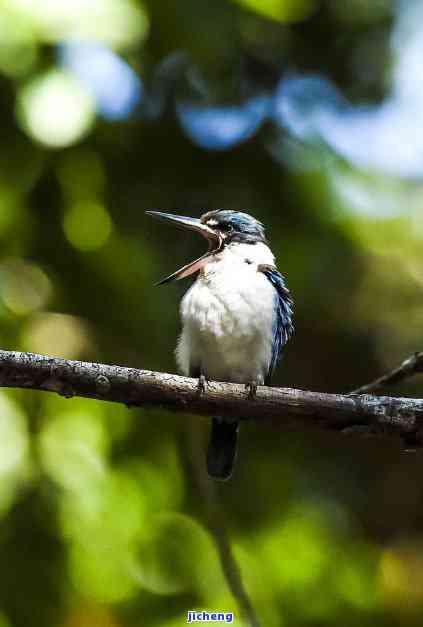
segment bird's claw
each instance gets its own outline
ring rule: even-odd
[[[257,390],[257,383],[253,381],[245,384],[246,391],[247,389],[248,391],[248,396],[249,400],[254,400],[256,396]]]
[[[197,391],[200,396],[204,395],[206,391],[206,378],[204,374],[200,374],[198,381]]]

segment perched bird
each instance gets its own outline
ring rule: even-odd
[[[275,266],[275,259],[266,241],[263,225],[253,217],[243,212],[221,209],[205,213],[200,219],[153,211],[146,212],[151,216],[203,235],[209,241],[209,251],[198,259],[184,266],[160,282],[162,284],[197,273],[197,278],[182,298],[180,310],[183,328],[176,349],[177,364],[184,375],[199,378],[199,389],[203,391],[207,380],[244,383],[251,398],[255,396],[257,385],[269,384],[283,347],[293,333],[292,314],[292,301],[284,279]],[[207,457],[207,469],[211,477],[224,480],[231,476],[236,456],[239,422],[213,417]]]

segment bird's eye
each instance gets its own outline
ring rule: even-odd
[[[220,225],[220,229],[223,231],[227,233],[229,233],[233,231],[233,226],[229,223],[224,223]]]

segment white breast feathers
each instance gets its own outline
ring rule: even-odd
[[[183,374],[188,375],[202,371],[209,380],[229,381],[243,383],[254,382],[262,384],[267,374],[271,358],[276,292],[264,274],[257,269],[260,264],[274,265],[274,256],[264,243],[250,244],[233,243],[229,245],[206,265],[181,302],[181,315],[183,327],[176,351],[177,362]]]

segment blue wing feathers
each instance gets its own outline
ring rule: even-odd
[[[285,278],[274,268],[268,266],[262,271],[266,277],[275,289],[275,308],[273,328],[273,341],[271,361],[268,374],[266,380],[267,385],[270,381],[271,377],[281,356],[282,349],[291,337],[294,329],[292,320],[293,316],[293,302],[288,289],[285,284]]]

